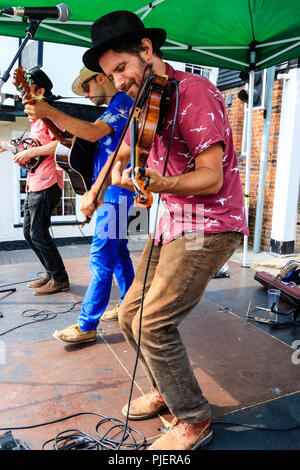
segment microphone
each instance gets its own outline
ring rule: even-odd
[[[32,19],[38,20],[42,20],[46,18],[53,18],[57,19],[62,22],[67,22],[70,17],[70,10],[68,6],[62,3],[61,3],[53,7],[16,7],[6,8],[1,10],[1,14],[6,14],[14,16],[26,16]]]
[[[14,100],[15,101],[20,101],[21,99],[19,95],[16,95],[4,93],[0,93],[0,96],[2,100],[3,101],[7,99],[11,99],[10,98]]]

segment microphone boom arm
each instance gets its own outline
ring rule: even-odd
[[[4,73],[0,78],[0,93],[1,101],[0,105],[2,105],[3,101],[3,94],[1,93],[2,87],[7,81],[9,79],[10,73],[14,65],[20,56],[25,47],[29,40],[33,38],[36,32],[41,21],[42,20],[29,20],[29,25],[26,30],[26,36],[20,45],[18,50],[11,63],[7,69]]]

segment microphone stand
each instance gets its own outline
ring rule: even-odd
[[[39,25],[42,20],[29,20],[29,25],[26,30],[26,36],[22,42],[16,54],[8,68],[0,79],[0,95],[1,99],[0,106],[1,107],[6,96],[6,95],[1,92],[3,84],[9,79],[10,73],[11,70],[18,59],[29,40],[33,38],[37,30]],[[13,289],[6,289],[0,290],[0,293],[10,292],[11,293],[17,291],[14,287]],[[1,313],[0,311],[1,316],[3,316]]]
[[[23,50],[27,44],[29,40],[33,38],[37,30],[39,25],[42,20],[40,18],[39,20],[33,19],[29,19],[29,25],[26,30],[26,36],[22,42],[17,52],[8,68],[4,73],[2,77],[0,77],[0,96],[1,100],[0,103],[0,107],[1,107],[6,97],[1,91],[4,84],[9,79],[10,73],[11,70],[16,62],[20,56]]]

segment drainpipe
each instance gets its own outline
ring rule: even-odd
[[[245,216],[248,225],[249,211],[249,197],[250,177],[251,155],[252,131],[253,107],[254,81],[254,70],[250,70],[249,75],[249,83],[248,106],[247,134],[246,153],[245,188]],[[242,267],[249,267],[247,262],[248,250],[248,236],[244,234],[243,251],[243,256]]]
[[[268,157],[269,139],[271,123],[272,107],[273,91],[275,71],[275,67],[269,67],[267,74],[266,94],[265,105],[265,117],[263,127],[263,133],[260,163],[260,171],[257,198],[257,202],[253,248],[253,252],[258,253],[260,252],[261,236],[261,232],[263,216],[264,201],[265,185]]]

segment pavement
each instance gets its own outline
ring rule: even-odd
[[[0,288],[17,287],[13,293],[6,295],[2,293],[0,301],[0,370],[2,397],[0,404],[0,436],[6,429],[11,429],[15,438],[27,443],[30,449],[39,450],[46,441],[70,428],[82,429],[93,434],[92,412],[122,419],[121,408],[128,399],[135,362],[134,354],[128,346],[119,328],[118,322],[100,322],[96,342],[79,345],[69,345],[56,340],[52,336],[55,329],[62,329],[76,321],[82,300],[89,282],[89,244],[72,244],[58,247],[70,275],[71,291],[37,298],[25,284],[36,277],[41,267],[31,249],[0,252]],[[267,252],[256,253],[249,247],[247,258],[247,267],[243,267],[243,247],[229,259],[229,277],[211,280],[200,302],[182,323],[179,329],[197,379],[212,408],[214,439],[204,450],[213,451],[270,450],[300,450],[300,352],[296,351],[300,338],[300,330],[295,326],[276,330],[266,323],[248,321],[246,315],[250,301],[253,308],[267,305],[266,291],[254,278],[255,270],[263,270],[276,273],[291,259],[299,260],[299,256],[277,256]],[[150,442],[164,432],[173,417],[168,409],[157,417],[131,424]],[[135,377],[133,398],[149,391],[148,380],[139,363]],[[142,236],[129,238],[129,248],[136,269],[146,239]],[[116,282],[112,289],[109,307],[113,307],[120,295]],[[65,421],[65,417],[80,412],[88,413]],[[39,424],[59,419],[64,420],[43,427]],[[290,306],[280,302],[280,308],[287,310]],[[144,465],[149,461],[144,457]]]
[[[273,253],[264,251],[256,252],[255,253],[250,245],[247,252],[246,262],[246,266],[254,270],[260,270],[263,268],[268,268],[267,270],[272,273],[277,273],[289,260],[298,260],[300,263],[300,254],[285,255],[281,256]],[[36,261],[36,256],[30,248],[19,250],[0,251],[0,265],[21,263],[26,262]],[[85,257],[89,257],[90,249],[90,243],[72,243],[64,246],[59,246],[59,250],[64,260],[65,259]],[[143,250],[145,243],[147,239],[147,235],[135,235],[128,238],[128,247],[130,252],[139,252]],[[231,258],[231,260],[243,266],[244,262],[243,251],[242,245],[239,250],[237,250]]]
[[[6,251],[0,250],[0,265],[13,264],[28,262],[36,262],[36,256],[32,250],[28,247],[29,248],[14,250],[8,250]],[[82,258],[89,257],[90,253],[90,243],[71,243],[68,245],[58,246],[58,249],[63,259]],[[135,252],[142,251],[144,246],[147,239],[147,235],[137,235],[129,237],[128,244],[129,251],[134,253]]]
[[[249,247],[247,254],[246,260],[246,264],[250,268],[254,270],[266,270],[272,274],[278,273],[283,266],[287,263],[292,260],[296,260],[300,262],[300,254],[282,255],[278,255],[274,253],[262,251],[258,252],[254,252],[252,247]],[[231,260],[236,262],[243,266],[244,262],[243,251],[243,247],[240,247],[234,254],[231,258]]]

